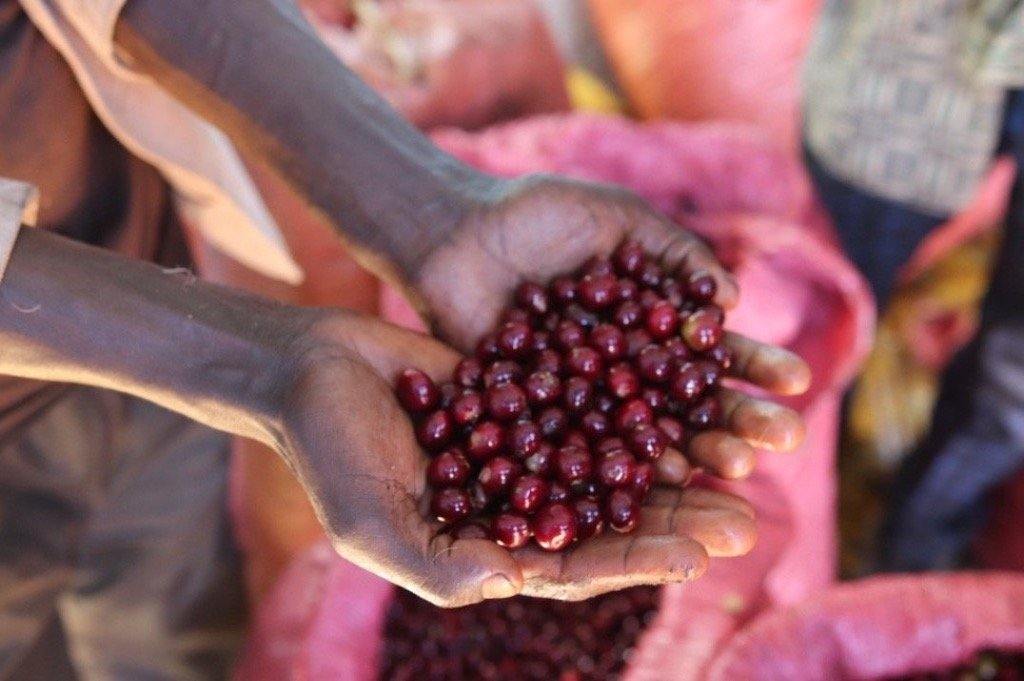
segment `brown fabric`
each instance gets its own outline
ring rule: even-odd
[[[170,204],[169,188],[155,169],[129,154],[105,128],[92,111],[66,63],[34,27],[16,0],[0,0],[0,175],[37,185],[41,196],[37,226],[130,256],[175,266],[186,263],[184,243]],[[0,377],[0,431],[31,418],[67,389],[64,385]]]

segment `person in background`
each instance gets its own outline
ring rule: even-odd
[[[1008,154],[1024,166],[1024,3],[1006,0],[963,0],[888,2],[881,0],[825,1],[805,70],[804,140],[807,165],[846,252],[866,276],[882,308],[892,293],[898,269],[927,235],[967,203],[997,154]],[[904,462],[892,488],[877,566],[881,570],[947,569],[962,563],[969,540],[984,521],[984,499],[990,490],[1024,464],[1024,180],[1018,172],[999,253],[982,307],[978,336],[952,362],[944,375],[929,434]]]
[[[224,511],[227,434],[254,439],[275,450],[296,473],[340,555],[440,605],[453,606],[520,593],[573,599],[627,586],[694,579],[710,557],[741,554],[754,542],[752,521],[742,500],[712,492],[696,508],[684,493],[665,513],[685,519],[628,536],[602,537],[590,549],[554,557],[441,535],[420,516],[423,459],[407,420],[392,396],[391,381],[399,368],[415,364],[440,378],[496,319],[512,288],[523,278],[545,280],[632,236],[657,253],[673,272],[710,271],[719,282],[719,303],[735,303],[736,285],[697,238],[668,223],[637,198],[621,190],[547,177],[502,180],[476,172],[440,152],[339,63],[290,1],[280,0],[19,0],[0,0],[0,176],[10,177],[0,198],[0,468],[0,676],[7,678],[211,678],[225,675],[240,631],[238,578]],[[409,294],[448,345],[354,313],[279,304],[202,282],[191,273],[180,224],[187,219],[213,246],[258,272],[293,284],[303,276],[237,155],[240,150],[280,177],[369,269]],[[798,444],[802,428],[798,415],[771,402],[728,392],[725,428],[697,436],[688,453],[711,472],[750,470],[754,445],[782,451]],[[778,394],[800,393],[810,380],[804,363],[782,350],[731,336],[739,377]],[[32,195],[25,182],[39,187],[36,228],[18,229]],[[680,483],[672,457],[662,458],[660,484]]]

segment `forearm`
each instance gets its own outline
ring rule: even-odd
[[[0,289],[0,373],[36,379],[100,386],[136,395],[222,430],[275,444],[282,386],[287,385],[287,355],[294,339],[300,337],[309,314],[206,284],[185,271],[165,271],[154,265],[131,260],[42,231],[25,229],[19,236]]]
[[[236,145],[264,160],[325,216],[377,271],[387,274],[384,258],[407,276],[419,260],[472,205],[477,197],[488,193],[492,180],[450,158],[409,125],[326,48],[288,0],[177,0],[130,0],[118,24],[116,38],[136,66],[228,134]]]

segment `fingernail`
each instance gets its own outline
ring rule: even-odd
[[[485,579],[481,588],[481,592],[484,599],[492,599],[507,598],[517,594],[518,590],[514,584],[505,576],[501,574],[495,574]]]

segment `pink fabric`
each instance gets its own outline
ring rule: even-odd
[[[744,294],[728,325],[748,335],[795,349],[810,361],[816,377],[810,394],[791,402],[807,417],[808,441],[793,455],[765,455],[751,480],[726,486],[751,500],[759,511],[760,541],[752,553],[743,559],[717,561],[698,584],[667,588],[659,619],[645,635],[628,678],[698,678],[721,642],[763,607],[794,602],[826,589],[834,578],[835,534],[834,461],[839,398],[872,343],[873,308],[865,284],[831,244],[827,233],[807,227],[814,208],[806,178],[793,158],[740,125],[636,124],[617,119],[572,115],[534,119],[473,134],[446,131],[434,137],[441,146],[475,166],[507,176],[542,170],[625,185],[709,239],[733,268]],[[343,561],[304,557],[262,605],[239,679],[269,680],[285,669],[301,670],[301,679],[340,678],[313,675],[314,663],[346,671],[343,678],[364,679],[368,663],[343,659],[349,654],[369,658],[378,645],[376,624],[389,588],[365,574],[352,578],[354,569]],[[414,313],[394,292],[387,292],[381,309],[391,321],[419,325]],[[347,621],[351,608],[361,613],[355,625]],[[295,603],[301,600],[311,610],[301,613]]]
[[[838,586],[821,596],[793,607],[777,608],[759,616],[724,645],[709,668],[708,681],[830,681],[840,679],[879,679],[952,668],[984,649],[1024,651],[1024,576],[1007,573],[965,573],[949,575],[901,576],[882,577]]]

